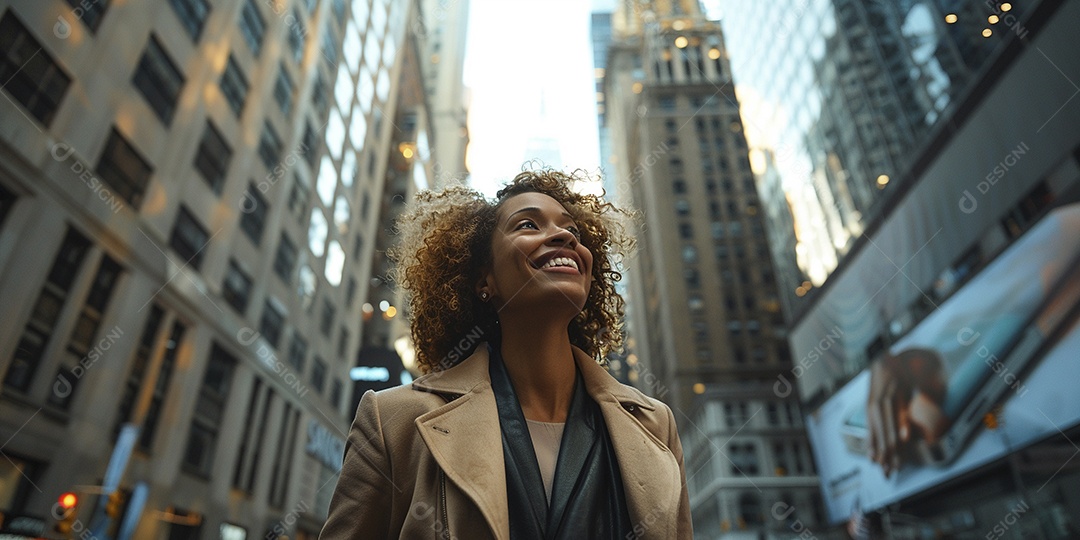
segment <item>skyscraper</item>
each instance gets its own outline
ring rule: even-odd
[[[1077,3],[1048,0],[1029,2],[891,2],[838,0],[814,2],[718,2],[755,172],[763,186],[763,205],[776,209],[791,207],[792,222],[770,221],[777,249],[793,246],[798,265],[780,275],[792,314],[791,336],[794,366],[776,380],[776,392],[798,392],[805,411],[829,517],[833,522],[856,521],[876,535],[911,535],[932,528],[937,535],[956,536],[1071,538],[1078,526],[1075,451],[1080,405],[1059,383],[1077,377],[1076,286],[1080,154],[1078,66]],[[1024,526],[1005,527],[1030,511]]]
[[[349,375],[367,328],[360,324],[372,276],[377,224],[387,219],[379,203],[390,188],[399,189],[402,148],[422,149],[421,168],[431,166],[420,131],[397,128],[410,115],[429,126],[414,38],[417,3],[362,0],[99,2],[0,2],[0,79],[4,80],[0,108],[0,297],[5,325],[0,333],[0,433],[6,441],[2,463],[5,531],[16,521],[35,537],[64,517],[54,503],[65,490],[78,494],[74,531],[96,529],[106,507],[99,485],[117,486],[120,505],[111,526],[130,515],[135,538],[314,538],[319,532],[337,477],[350,420]],[[119,440],[131,444],[126,470],[106,471]],[[406,182],[418,181],[409,167]]]
[[[705,537],[785,531],[788,522],[770,518],[770,508],[783,503],[794,509],[783,518],[816,525],[817,482],[796,401],[771,391],[776,375],[790,366],[785,327],[760,198],[750,164],[720,27],[703,16],[696,2],[620,2],[611,18],[611,37],[603,77],[603,115],[610,138],[609,172],[617,194],[641,212],[637,252],[627,272],[632,333],[639,367],[633,372],[639,387],[673,405],[684,447],[695,532]]]

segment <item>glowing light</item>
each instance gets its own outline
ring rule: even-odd
[[[693,390],[695,394],[703,394],[705,391],[705,385],[702,383],[697,383],[693,385]]]
[[[990,37],[992,34],[992,30],[988,28],[984,28],[982,32],[982,37],[986,38]]]
[[[988,18],[988,22],[992,25],[997,23],[998,21],[999,23],[999,17],[995,14],[991,14]]]
[[[945,16],[945,22],[949,24],[953,24],[957,22],[958,18],[956,14],[950,13]]]
[[[715,48],[713,48],[708,51],[708,57],[713,60],[719,59],[721,54],[719,49]]]
[[[643,88],[643,84],[640,82],[637,82],[633,83],[632,88],[633,93],[638,94],[642,92]]]
[[[688,39],[684,36],[680,36],[675,39],[675,46],[681,49],[687,47],[688,43]]]
[[[1007,3],[1002,3],[1000,7],[1003,12],[1007,12],[1011,10],[1012,8],[1011,3],[1005,2]]]
[[[879,188],[880,189],[884,187],[889,183],[890,179],[888,175],[883,174],[878,176],[876,181]]]
[[[58,500],[59,504],[63,509],[68,510],[73,508],[77,505],[78,499],[77,495],[71,492],[66,492],[61,495]]]

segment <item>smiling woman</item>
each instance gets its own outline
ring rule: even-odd
[[[396,278],[410,298],[411,329],[419,365],[427,373],[409,385],[363,396],[349,438],[343,466],[322,538],[407,538],[424,537],[524,539],[601,538],[688,538],[692,536],[681,446],[670,408],[617,381],[600,366],[608,352],[621,347],[623,301],[613,286],[621,277],[616,263],[635,242],[624,232],[621,219],[633,215],[593,195],[575,193],[570,185],[588,179],[584,174],[542,170],[521,172],[490,201],[475,191],[459,186],[419,194],[411,209],[399,218]]]

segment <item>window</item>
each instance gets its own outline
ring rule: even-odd
[[[294,330],[288,353],[288,360],[291,366],[298,372],[302,372],[304,369],[308,344],[299,332]]]
[[[288,42],[294,61],[298,64],[302,61],[304,50],[304,42],[306,35],[306,31],[304,27],[302,15],[294,9],[292,23],[286,28]]]
[[[335,313],[335,308],[329,298],[324,298],[324,304],[320,321],[320,331],[324,336],[329,337],[330,335],[330,331]]]
[[[761,502],[759,497],[752,493],[743,493],[739,499],[739,511],[740,521],[747,525],[760,525],[764,523],[764,517]]]
[[[675,97],[671,95],[663,95],[659,97],[658,104],[660,109],[670,111],[676,109],[676,104]]]
[[[184,83],[184,79],[180,71],[169,57],[155,37],[151,36],[140,60],[133,79],[133,84],[142,94],[151,108],[163,123],[169,125],[175,110],[177,100]]]
[[[194,165],[208,183],[215,194],[221,195],[232,152],[221,133],[215,128],[211,122],[207,121],[196,155]]]
[[[322,53],[331,69],[335,68],[338,62],[337,53],[337,46],[333,32],[332,33],[329,23],[323,34]]]
[[[30,114],[45,126],[49,126],[69,86],[70,77],[64,73],[51,56],[9,9],[0,21],[0,81],[4,90],[17,102],[23,106]]]
[[[33,308],[4,379],[4,385],[24,391],[29,388],[64,305],[69,291],[90,246],[89,240],[70,226],[56,255],[44,285]]]
[[[684,180],[678,179],[673,182],[673,186],[674,192],[678,194],[682,194],[686,193],[686,184]]]
[[[151,401],[140,433],[139,446],[148,452],[152,447],[158,420],[164,405],[171,378],[176,362],[177,353],[186,330],[186,326],[178,321],[174,321],[166,346],[166,350],[162,359],[157,379],[154,383]]]
[[[337,356],[341,359],[345,359],[346,348],[349,340],[349,335],[348,328],[343,325],[340,330],[338,342],[337,347]]]
[[[153,170],[151,166],[123,136],[114,128],[111,132],[104,149],[99,159],[96,171],[99,177],[111,188],[113,192],[134,207],[139,206]]]
[[[8,214],[13,207],[18,198],[16,195],[2,185],[0,185],[0,226],[2,226]]]
[[[84,0],[67,0],[67,3],[76,10],[76,17],[89,29],[91,33],[95,33],[108,7],[109,1],[105,0],[88,1]]]
[[[684,271],[684,275],[686,283],[688,288],[695,289],[700,288],[700,280],[699,273],[696,269],[692,268],[686,268]]]
[[[283,232],[280,239],[274,262],[274,272],[287,284],[291,283],[291,278],[296,266],[298,253],[296,246]]]
[[[680,238],[688,240],[693,238],[693,233],[691,224],[686,223],[680,223],[679,226]]]
[[[282,414],[278,440],[276,446],[277,450],[271,473],[271,483],[268,495],[268,501],[273,507],[282,508],[291,472],[292,457],[294,453],[297,438],[297,432],[300,421],[300,411],[293,408],[290,404],[286,403]]]
[[[259,144],[258,151],[260,158],[268,170],[274,170],[279,163],[283,143],[278,135],[268,121],[265,121]]]
[[[153,304],[142,330],[137,347],[132,367],[125,382],[123,395],[113,432],[118,434],[122,424],[132,420],[132,415],[140,389],[149,382],[143,381],[153,353],[156,338],[162,327],[164,316],[164,312],[160,306]]]
[[[731,466],[730,473],[734,475],[755,475],[759,474],[759,463],[756,448],[753,443],[735,443],[731,445],[730,458]]]
[[[260,245],[262,232],[264,229],[267,212],[267,203],[265,199],[254,184],[250,183],[241,206],[242,214],[240,221],[240,228],[256,246]]]
[[[323,115],[327,114],[329,105],[329,101],[327,91],[327,86],[321,72],[319,72],[316,77],[312,92],[312,103],[319,112]]]
[[[260,334],[276,349],[278,346],[284,324],[285,314],[284,309],[277,304],[273,299],[267,299],[264,306],[260,322]]]
[[[93,347],[103,315],[122,270],[120,265],[107,255],[103,255],[87,296],[69,340],[66,350],[75,358],[81,359],[87,357]],[[54,388],[63,381],[61,388],[64,392],[53,392],[48,396],[49,403],[64,410],[68,409],[80,379],[68,365],[62,364],[58,369]],[[117,334],[119,328],[114,328],[100,340],[102,347],[115,341],[123,333]]]
[[[240,442],[240,447],[233,468],[232,487],[246,492],[250,494],[252,490],[254,477],[253,472],[253,464],[257,463],[259,454],[260,446],[257,442],[250,442],[258,417],[261,416],[265,421],[266,409],[261,410],[263,414],[259,415],[258,402],[263,385],[261,379],[255,377],[252,391],[251,391]],[[249,447],[255,447],[254,455],[249,457]],[[262,427],[255,436],[258,437],[266,431]],[[249,474],[245,475],[246,470]]]
[[[282,113],[287,117],[291,110],[295,86],[286,69],[285,64],[280,64],[277,78],[275,82],[274,93],[274,97]]]
[[[332,407],[336,412],[340,407],[341,399],[343,391],[343,384],[339,379],[335,378],[332,381],[329,401]]]
[[[214,343],[211,349],[210,357],[206,368],[189,434],[187,447],[184,453],[183,469],[202,477],[208,477],[211,470],[218,433],[224,415],[231,383],[231,376],[237,362],[235,358],[221,348],[218,344]]]
[[[252,282],[251,278],[242,270],[236,261],[231,259],[229,263],[229,267],[224,281],[222,294],[227,303],[235,309],[242,317],[245,313],[250,297]]]
[[[310,122],[306,122],[305,128],[300,150],[311,167],[315,167],[319,153],[318,140],[312,127]]]
[[[351,307],[355,294],[357,285],[356,281],[354,277],[350,277],[348,281],[346,289],[345,304],[346,308]]]
[[[182,25],[194,41],[198,42],[204,23],[211,9],[206,0],[169,0],[169,3],[176,13],[180,20]]]
[[[306,224],[308,212],[310,205],[310,199],[311,193],[309,188],[301,177],[295,176],[291,190],[288,205],[290,213],[297,217],[298,221],[301,225]]]
[[[248,81],[245,78],[241,69],[231,54],[227,62],[226,68],[219,83],[220,87],[230,107],[238,118],[241,116],[242,111],[249,87]]]
[[[261,45],[266,28],[266,24],[264,19],[259,12],[259,9],[255,0],[247,0],[242,9],[239,25],[243,36],[255,57],[260,55]]]
[[[203,257],[203,250],[209,241],[209,235],[185,206],[181,206],[171,234],[170,245],[184,260],[196,269],[200,268]]]
[[[677,199],[675,205],[676,210],[679,216],[685,216],[689,215],[690,211],[690,206],[688,201],[684,199]]]
[[[687,244],[683,246],[682,254],[683,262],[687,264],[695,264],[697,261],[697,250],[693,245]]]
[[[321,394],[324,390],[327,365],[321,358],[316,357],[314,363],[311,376],[312,386]]]

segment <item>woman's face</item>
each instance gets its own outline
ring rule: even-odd
[[[495,306],[500,311],[526,309],[531,313],[565,313],[570,320],[583,309],[592,283],[592,254],[580,241],[577,225],[565,208],[555,199],[543,193],[529,192],[515,195],[505,200],[499,208],[492,240],[492,268],[485,278]]]

